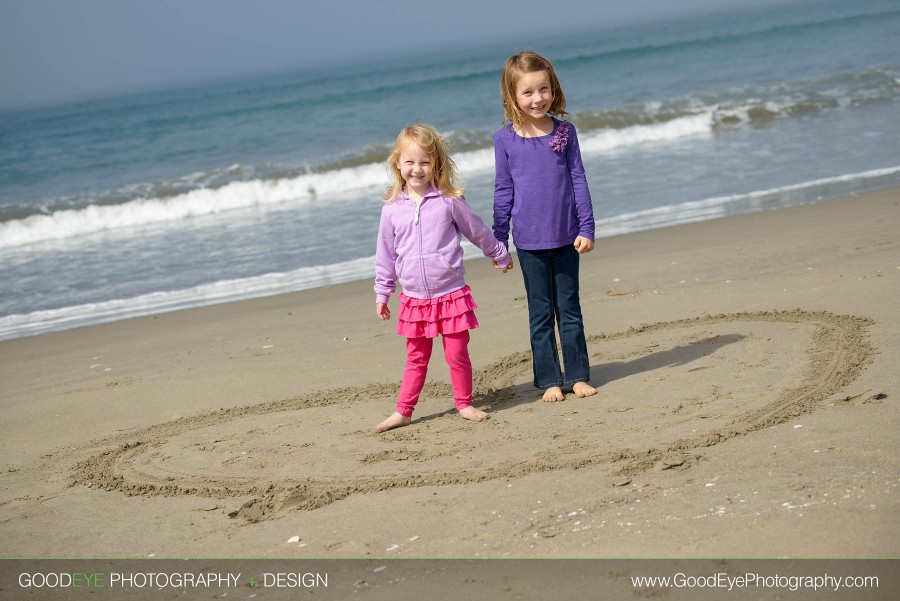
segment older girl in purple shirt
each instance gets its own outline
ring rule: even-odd
[[[565,97],[550,61],[533,52],[527,51],[508,58],[501,77],[501,98],[504,109],[504,126],[494,134],[495,162],[494,235],[503,245],[509,246],[510,222],[528,299],[530,336],[533,359],[534,385],[543,390],[543,401],[552,402],[564,400],[563,389],[571,389],[578,398],[593,395],[597,392],[590,384],[590,369],[579,297],[579,256],[594,248],[594,221],[592,205],[575,129],[570,123],[554,116],[566,114]],[[560,363],[556,340],[556,326],[559,330],[564,371]]]

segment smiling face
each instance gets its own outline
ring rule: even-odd
[[[407,185],[407,193],[424,196],[432,182],[433,172],[432,160],[426,151],[413,141],[407,141],[402,148],[396,166]]]
[[[534,124],[544,121],[552,105],[554,97],[548,72],[544,70],[523,73],[518,80],[516,87],[516,103],[528,121]]]

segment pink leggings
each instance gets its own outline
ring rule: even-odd
[[[420,393],[425,383],[428,364],[433,350],[433,338],[419,337],[417,338],[407,338],[407,360],[397,401],[396,411],[405,416],[411,416],[419,398]],[[471,405],[473,380],[472,369],[467,347],[470,338],[468,329],[458,333],[442,335],[442,339],[445,357],[450,369],[450,378],[454,396],[454,404],[459,411]]]

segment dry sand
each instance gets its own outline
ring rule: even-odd
[[[404,360],[403,340],[376,317],[370,281],[0,342],[0,492],[0,535],[4,557],[515,558],[900,557],[900,442],[897,435],[900,388],[900,188],[855,197],[606,239],[582,261],[582,300],[597,396],[548,404],[531,385],[526,308],[520,273],[499,274],[483,259],[466,265],[481,323],[469,346],[476,371],[476,405],[490,413],[489,421],[473,424],[454,415],[446,365],[437,344],[425,393],[410,426],[378,435],[368,429],[391,412]]]

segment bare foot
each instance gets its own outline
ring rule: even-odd
[[[545,402],[558,402],[564,400],[564,395],[560,387],[555,386],[546,390],[541,399]]]
[[[379,433],[392,429],[405,426],[411,424],[411,417],[402,415],[396,412],[393,413],[393,414],[373,428],[373,431]]]
[[[573,385],[573,391],[578,398],[583,398],[594,395],[598,392],[595,388],[584,382],[578,382]]]
[[[459,410],[459,415],[464,418],[472,421],[479,422],[489,419],[489,415],[488,414],[473,407],[471,406]]]

